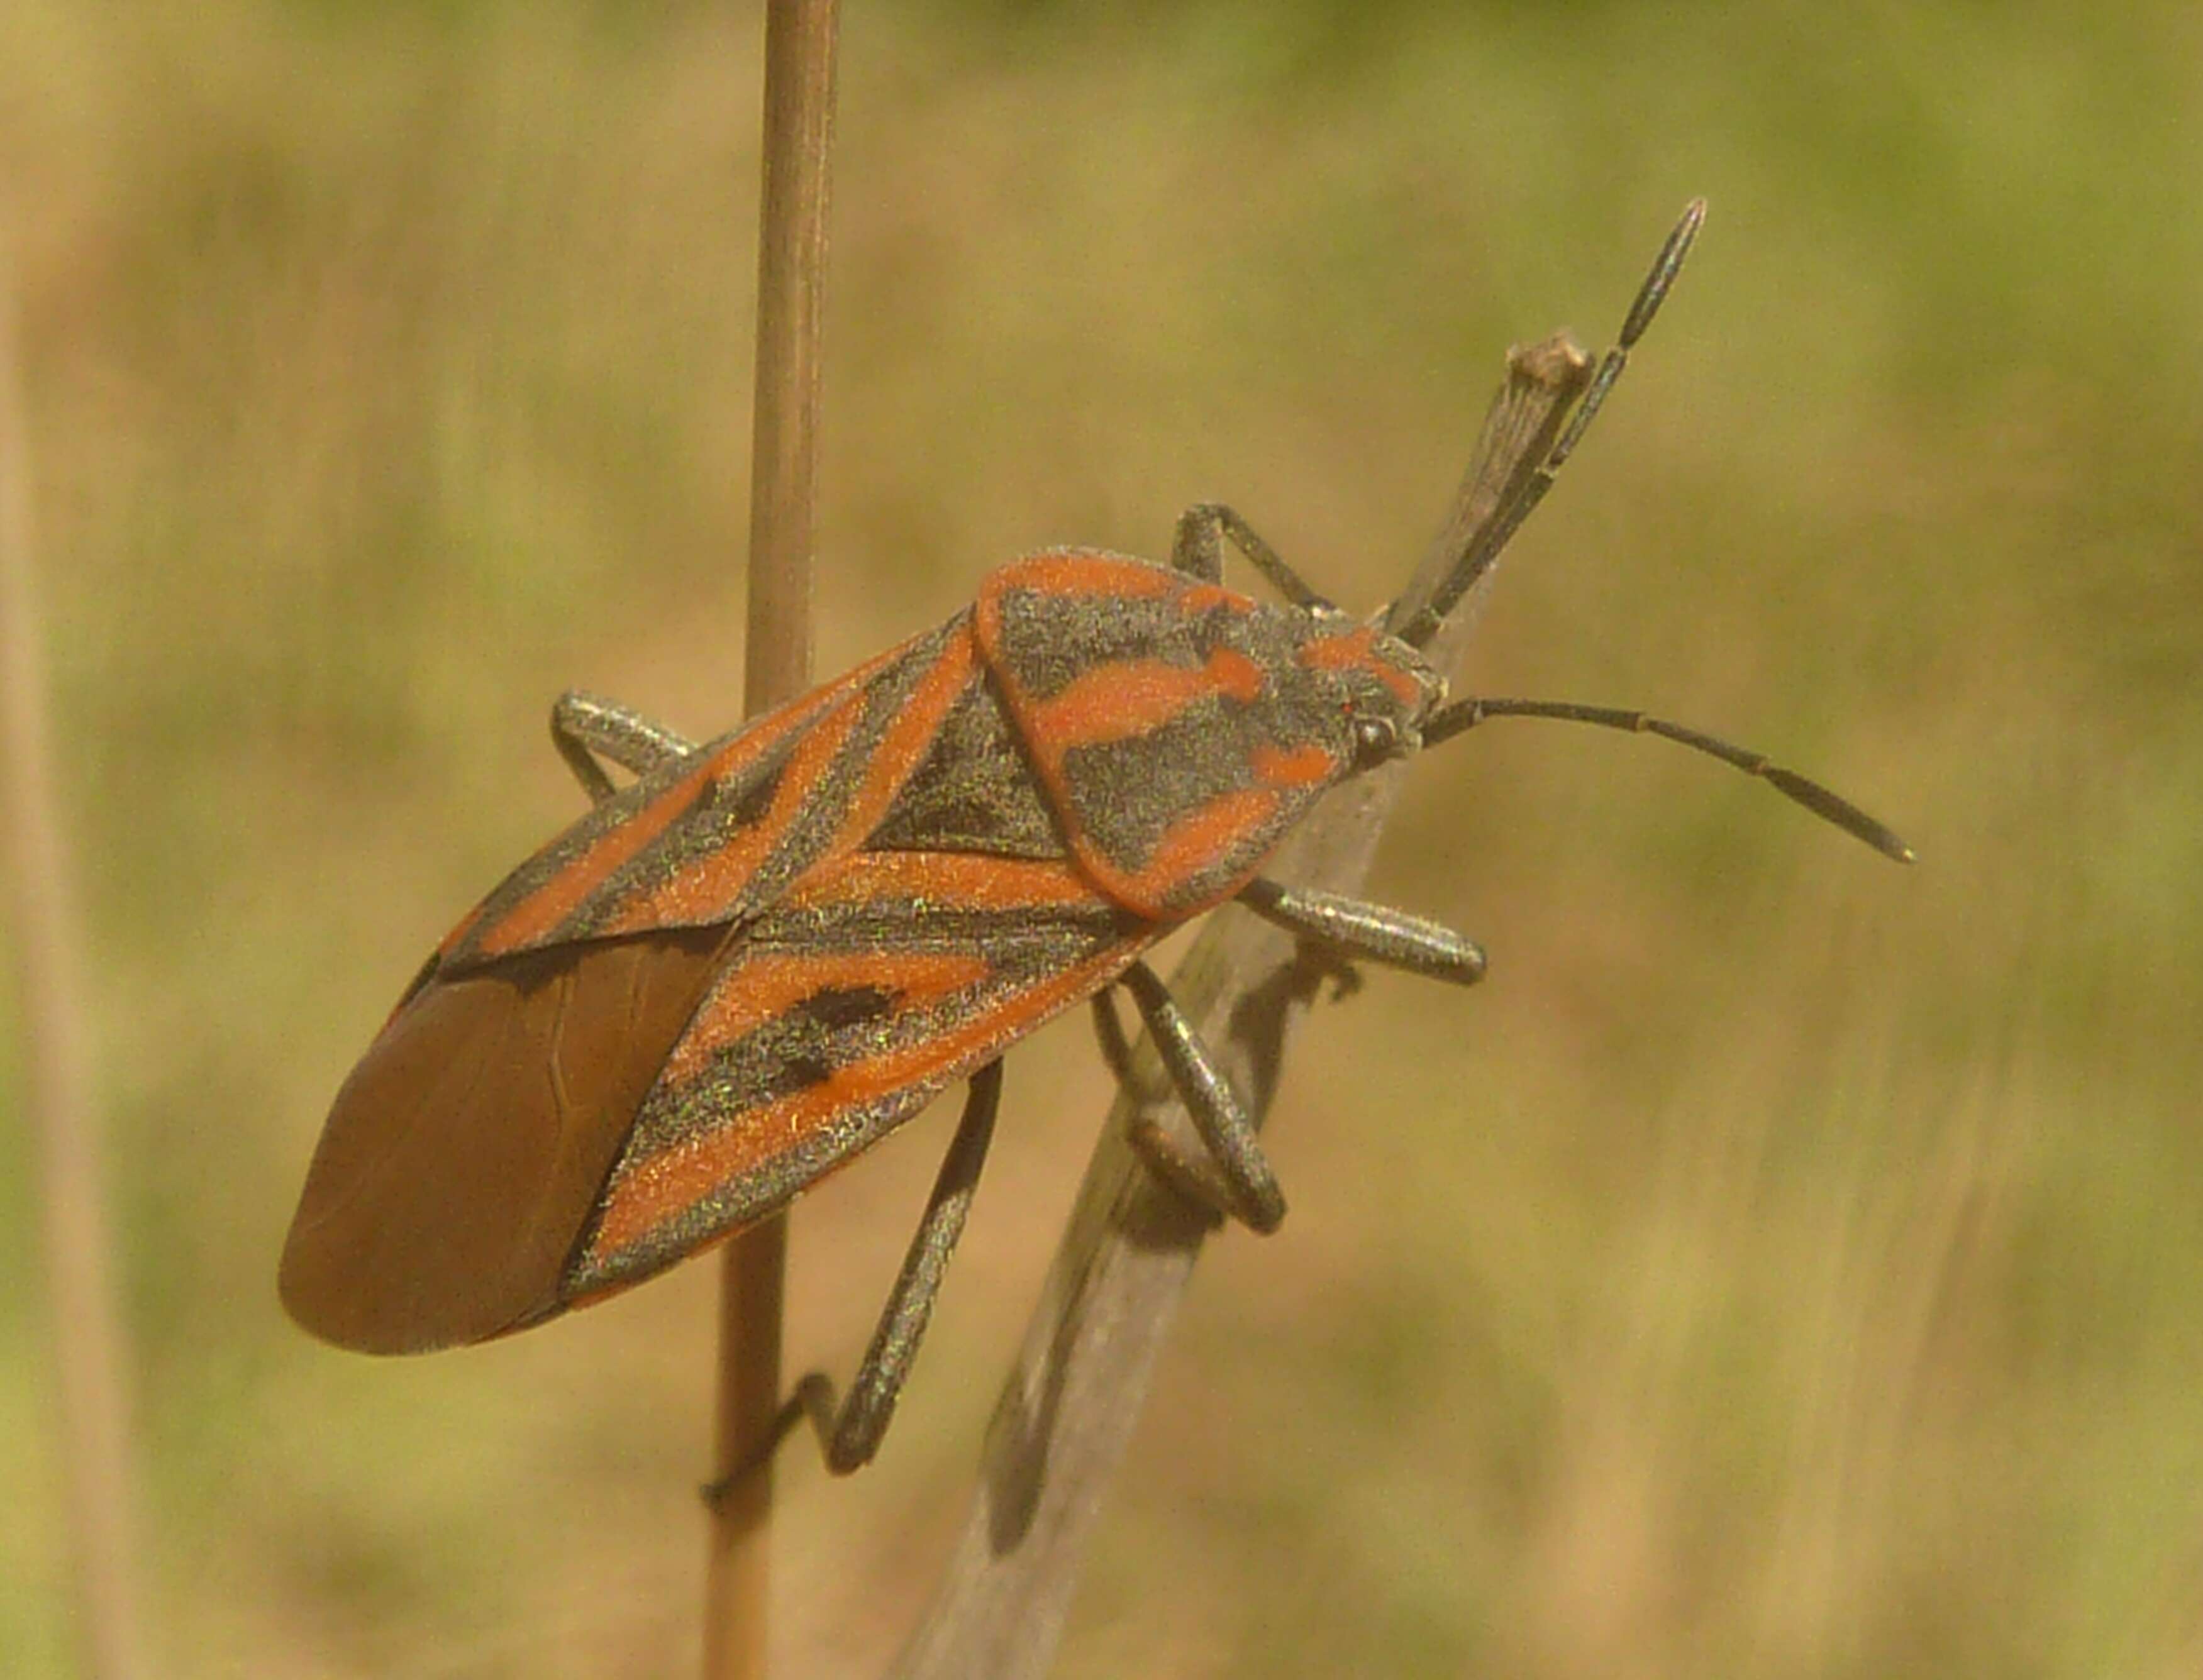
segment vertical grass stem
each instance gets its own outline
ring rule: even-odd
[[[25,1044],[23,1110],[35,1131],[56,1413],[75,1579],[75,1612],[86,1674],[96,1680],[134,1680],[147,1674],[139,1608],[124,1353],[109,1268],[110,1239],[94,1118],[74,891],[54,786],[33,558],[30,451],[15,335],[12,276],[0,250],[0,819],[9,850],[15,976]]]
[[[769,0],[766,20],[759,281],[746,647],[746,712],[751,716],[802,692],[810,685],[812,568],[820,403],[821,339],[835,96],[838,0]],[[777,1217],[735,1237],[724,1251],[713,1481],[735,1477],[712,1512],[704,1646],[705,1680],[757,1680],[766,1672],[772,1471],[769,1461],[738,1476],[771,1429],[779,1406],[785,1220]]]

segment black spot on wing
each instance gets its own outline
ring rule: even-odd
[[[774,1094],[788,1094],[824,1083],[831,1077],[834,1064],[824,1056],[808,1053],[798,1053],[788,1057],[780,1064],[772,1083],[779,1088]]]
[[[985,958],[985,975],[972,985],[923,1005],[871,984],[820,987],[800,1003],[712,1049],[708,1068],[681,1086],[660,1088],[642,1106],[622,1161],[643,1162],[713,1124],[732,1124],[770,1102],[814,1088],[838,1068],[857,1065],[968,1023],[973,1013],[1129,940],[1154,936],[1154,925],[1100,899],[1075,905],[1013,911],[948,908],[925,899],[889,899],[842,905],[768,908],[733,943],[716,987],[740,986],[749,952],[776,960],[782,953],[890,950],[974,953]]]
[[[891,989],[871,985],[851,987],[826,987],[796,1005],[796,1011],[812,1023],[830,1031],[875,1020],[892,1010],[900,993]]]

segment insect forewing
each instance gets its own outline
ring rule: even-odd
[[[643,1276],[777,1207],[1055,1012],[1103,986],[1162,930],[1102,894],[1074,863],[980,659],[967,610],[801,700],[662,769],[605,801],[509,877],[446,940],[338,1095],[286,1248],[281,1288],[295,1317],[328,1341],[374,1352],[412,1352],[496,1335]]]
[[[286,1307],[304,1327],[337,1345],[380,1353],[414,1353],[484,1339],[557,1310],[570,1251],[632,1127],[635,1111],[692,1014],[716,963],[723,929],[577,946],[526,956],[487,972],[429,984],[392,1019],[340,1091],[318,1146],[284,1251],[278,1284]]]
[[[743,931],[640,1105],[628,1143],[605,1182],[599,1211],[576,1254],[567,1291],[578,1298],[634,1282],[778,1207],[1056,1013],[1100,990],[1165,929],[1104,899],[1071,864],[912,852],[856,853],[823,868]]]

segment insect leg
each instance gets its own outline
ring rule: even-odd
[[[1242,890],[1237,900],[1275,925],[1323,948],[1456,984],[1469,985],[1483,978],[1485,957],[1476,943],[1435,922],[1368,902],[1313,889],[1291,887],[1258,876]]]
[[[637,775],[646,774],[668,760],[692,751],[694,745],[673,731],[618,704],[577,689],[562,694],[551,709],[550,728],[555,747],[594,801],[600,801],[611,794],[614,786],[597,761],[599,756]]]
[[[877,1452],[930,1316],[947,1265],[962,1232],[994,1128],[1001,1088],[1001,1064],[998,1059],[972,1075],[963,1115],[899,1274],[847,1395],[837,1401],[835,1384],[823,1371],[802,1377],[750,1465],[764,1461],[799,1421],[807,1418],[816,1433],[826,1467],[836,1475],[849,1474],[869,1462]],[[744,1471],[706,1491],[711,1498]]]
[[[1172,547],[1172,565],[1210,583],[1223,581],[1222,539],[1227,535],[1237,549],[1290,604],[1305,609],[1332,610],[1332,604],[1312,589],[1271,546],[1232,509],[1222,504],[1205,503],[1189,508],[1178,519]]]
[[[1190,1160],[1149,1120],[1136,1123],[1130,1140],[1160,1176],[1205,1206],[1237,1218],[1257,1233],[1275,1230],[1285,1213],[1285,1201],[1251,1124],[1225,1075],[1158,976],[1144,963],[1134,962],[1119,978],[1136,1002],[1166,1069],[1214,1164]]]
[[[1136,1123],[1129,1138],[1151,1170],[1206,1216],[1211,1226],[1221,1223],[1231,1199],[1214,1170],[1191,1158],[1157,1125],[1145,1118]],[[1105,1065],[1121,1088],[1133,1086],[1133,1048],[1125,1032],[1109,988],[1095,994],[1091,1005],[1099,1050]]]
[[[1098,1046],[1105,1065],[1120,1085],[1131,1084],[1132,1076],[1132,1046],[1125,1034],[1108,987],[1096,993],[1091,1002]]]

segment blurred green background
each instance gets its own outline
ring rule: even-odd
[[[1890,818],[1925,860],[1907,874],[1728,774],[1666,748],[1524,723],[1485,730],[1426,763],[1380,860],[1376,891],[1482,937],[1494,971],[1473,996],[1384,976],[1305,1031],[1270,1135],[1295,1211],[1276,1239],[1226,1236],[1205,1263],[1072,1618],[1064,1675],[2192,1676],[2203,1664],[2203,15],[2190,5],[1043,4],[849,7],[830,302],[818,669],[824,674],[954,610],[990,563],[1058,539],[1159,553],[1182,504],[1224,495],[1332,593],[1373,604],[1404,578],[1442,510],[1509,345],[1565,322],[1601,344],[1683,200],[1713,201],[1700,252],[1598,430],[1512,554],[1474,650],[1474,687],[1654,706],[1808,767]],[[312,1345],[275,1308],[273,1261],[328,1098],[426,949],[502,870],[578,808],[543,734],[550,697],[580,682],[708,734],[738,710],[759,21],[745,5],[14,0],[0,9],[0,184],[17,261],[68,809],[81,851],[162,1651],[176,1676],[682,1676],[694,1663],[713,1268],[700,1267],[509,1344],[379,1364]],[[960,1511],[983,1419],[1104,1106],[1104,1079],[1076,1020],[1011,1059],[1004,1129],[960,1262],[881,1465],[835,1485],[801,1453],[784,1473],[777,1632],[790,1675],[876,1671],[923,1601]],[[1,1058],[0,1672],[72,1671],[28,1149]],[[790,1360],[852,1366],[954,1117],[936,1111],[800,1207]]]

